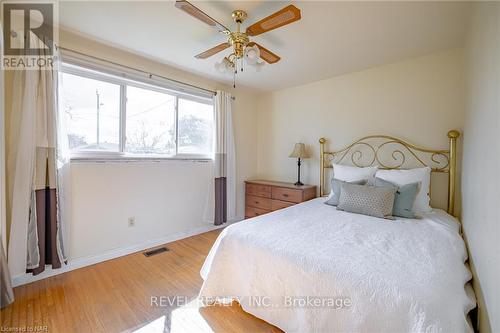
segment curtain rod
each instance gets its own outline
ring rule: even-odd
[[[154,76],[179,84],[202,90],[211,93],[215,95],[218,94],[214,91],[200,87],[180,81],[163,76],[149,73],[149,72],[118,63],[90,55],[77,51],[60,46],[56,45],[56,48],[67,51],[71,52],[87,57],[93,58],[93,59],[109,63],[114,65],[119,66],[136,71],[140,72],[147,75],[151,78],[153,76]]]

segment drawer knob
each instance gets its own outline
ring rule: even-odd
[[[288,197],[290,195],[286,194],[283,194],[284,197]]]

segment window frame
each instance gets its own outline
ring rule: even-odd
[[[99,68],[89,67],[68,61],[62,61],[60,69],[60,73],[69,74],[100,81],[119,85],[120,89],[119,114],[119,146],[118,151],[71,151],[70,155],[70,159],[75,161],[80,160],[109,160],[113,161],[158,160],[191,160],[206,161],[214,159],[214,148],[210,154],[193,154],[179,153],[178,140],[179,134],[178,130],[179,98],[193,101],[199,103],[209,105],[215,108],[213,97],[211,98],[193,95],[167,87],[158,82],[143,82],[146,80],[138,80],[126,78],[124,73],[121,77]],[[175,152],[173,155],[161,154],[135,154],[125,152],[126,139],[127,86],[132,86],[138,88],[164,93],[174,97]]]

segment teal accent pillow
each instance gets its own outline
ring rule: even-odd
[[[367,180],[360,180],[351,182],[347,182],[334,178],[332,178],[331,183],[331,193],[328,199],[328,200],[324,203],[329,205],[336,206],[338,205],[341,192],[342,185],[348,183],[358,185],[365,185],[367,182]]]
[[[377,187],[390,187],[398,189],[396,190],[393,208],[393,216],[396,216],[408,218],[417,218],[413,210],[413,206],[419,189],[419,182],[412,183],[401,186],[395,184],[379,178],[375,178],[373,185]]]

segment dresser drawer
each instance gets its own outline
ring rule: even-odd
[[[268,210],[271,210],[271,202],[272,200],[268,198],[254,196],[252,195],[247,195],[246,198],[246,205],[252,207]]]
[[[289,202],[278,200],[273,200],[275,199],[271,200],[271,210],[273,211],[289,207],[290,206],[292,206],[296,203],[290,202]]]
[[[302,202],[302,191],[293,189],[278,187],[273,187],[272,190],[272,198],[274,199],[281,200],[289,202],[299,203]]]
[[[250,218],[265,214],[269,212],[268,210],[247,206],[245,208],[245,218]]]
[[[260,197],[271,198],[271,186],[255,184],[248,184],[247,182],[246,187],[246,194],[249,195],[256,196]]]

